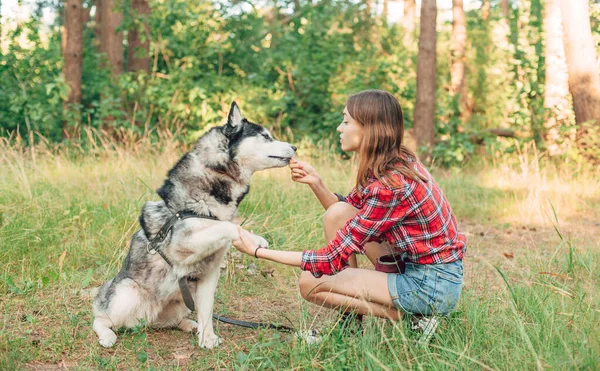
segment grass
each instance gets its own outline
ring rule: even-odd
[[[143,327],[121,332],[114,349],[101,349],[91,328],[92,315],[89,289],[100,285],[119,269],[143,203],[157,198],[154,192],[183,151],[166,137],[158,147],[145,141],[117,147],[105,141],[93,148],[27,149],[0,143],[0,333],[0,370],[41,369],[321,369],[325,370],[464,369],[504,370],[521,369],[597,369],[600,362],[600,217],[599,172],[549,164],[531,148],[525,148],[516,156],[497,155],[491,160],[453,170],[431,169],[449,199],[470,244],[465,262],[466,284],[457,311],[442,323],[428,349],[418,348],[408,325],[368,318],[364,337],[334,328],[322,343],[313,347],[291,335],[266,330],[258,331],[217,324],[217,330],[226,342],[215,350],[201,350],[194,336],[175,330],[155,330]],[[291,324],[298,328],[319,327],[336,318],[333,312],[303,302],[296,287],[299,270],[230,254],[217,294],[215,312],[236,318]],[[240,216],[247,219],[245,226],[269,239],[273,249],[299,250],[323,247],[320,206],[307,187],[292,183],[285,168],[254,175],[252,190],[240,207]],[[311,160],[333,190],[343,192],[351,188],[352,163],[322,153]],[[257,265],[257,275],[248,275],[246,268],[251,262]]]

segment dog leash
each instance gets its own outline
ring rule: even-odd
[[[291,327],[283,325],[279,325],[267,323],[255,322],[236,320],[225,317],[220,316],[213,314],[213,318],[221,322],[229,324],[248,328],[257,329],[273,329],[279,331],[286,332],[290,332],[290,333],[295,331],[295,329]]]
[[[193,211],[189,210],[184,210],[175,213],[163,226],[152,240],[147,244],[146,249],[149,254],[153,255],[157,253],[164,259],[172,269],[173,265],[162,250],[162,245],[171,230],[177,221],[181,221],[190,218],[200,218],[214,220],[220,220],[211,214],[207,216],[199,215]],[[248,328],[257,329],[261,328],[268,329],[272,329],[285,332],[293,332],[294,328],[283,325],[277,325],[268,323],[254,322],[236,320],[213,314],[213,318],[221,322]],[[184,303],[188,309],[193,312],[195,309],[195,303],[188,284],[189,277],[181,277],[178,282]]]

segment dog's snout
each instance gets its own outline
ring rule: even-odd
[[[295,153],[297,151],[297,147],[293,145],[291,145],[291,147],[294,151]]]

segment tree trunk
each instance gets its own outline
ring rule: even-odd
[[[385,26],[387,26],[388,22],[389,11],[388,8],[388,0],[383,0],[382,18],[384,27]]]
[[[436,0],[422,0],[418,56],[417,61],[417,74],[416,103],[414,117],[415,138],[419,147],[424,146],[431,148],[434,141],[435,107],[436,83],[436,23],[437,13]]]
[[[510,9],[509,0],[500,0],[500,5],[502,14],[504,18],[509,18]]]
[[[594,129],[598,130],[600,123],[600,78],[591,30],[588,0],[561,0],[561,12],[564,34],[565,51],[569,75],[568,83],[572,98],[575,115],[578,126],[577,139],[579,149],[589,149],[593,150],[593,146],[600,144],[600,140],[590,133]],[[588,122],[595,119],[595,123]]]
[[[464,60],[466,40],[466,20],[463,5],[463,0],[453,0],[453,9],[452,7],[453,16],[451,40],[451,57],[452,61],[451,70],[451,84],[450,91],[452,95],[460,94],[464,94],[465,80],[465,69]]]
[[[113,77],[122,74],[123,70],[123,36],[121,32],[117,32],[117,27],[122,23],[123,19],[122,12],[118,8],[119,0],[97,0],[97,22],[99,41],[99,51],[105,54],[109,65],[108,67]]]
[[[131,0],[131,17],[137,18],[132,27],[129,31],[128,36],[127,65],[128,71],[135,72],[141,71],[145,72],[149,72],[149,53],[150,37],[147,19],[150,14],[150,8],[147,0]],[[139,35],[141,31],[144,35]]]
[[[84,14],[82,4],[82,0],[66,0],[64,10],[63,56],[64,60],[64,76],[69,88],[69,92],[67,100],[64,105],[65,111],[71,113],[71,117],[63,122],[63,138],[68,138],[73,134],[71,128],[68,127],[69,119],[79,120],[79,112],[72,106],[80,104],[82,94],[81,87],[82,64],[83,42],[83,18]]]
[[[482,0],[481,12],[483,21],[488,19],[490,14],[491,6],[490,0]]]
[[[406,34],[411,34],[414,32],[416,16],[416,0],[404,0],[404,8],[402,24]]]
[[[558,130],[560,127],[560,123],[566,120],[570,106],[569,100],[568,73],[564,49],[562,23],[560,9],[560,0],[546,0],[546,6],[544,23],[546,44],[545,53],[545,63],[546,67],[545,76],[545,81],[544,106],[548,111],[548,116],[544,124],[545,130],[544,139],[546,147],[551,155],[555,155],[560,153],[560,149],[557,143],[560,138]]]

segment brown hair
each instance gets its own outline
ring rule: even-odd
[[[413,180],[427,182],[427,178],[421,174],[410,164],[410,160],[416,161],[416,155],[403,144],[404,126],[402,110],[398,100],[390,93],[380,90],[367,90],[351,95],[345,104],[348,112],[353,119],[363,126],[364,134],[359,151],[359,166],[357,174],[357,186],[364,187],[368,184],[367,178],[370,170],[375,178],[388,186],[399,186],[398,182],[392,177],[385,177],[389,171],[398,171],[404,176]]]

